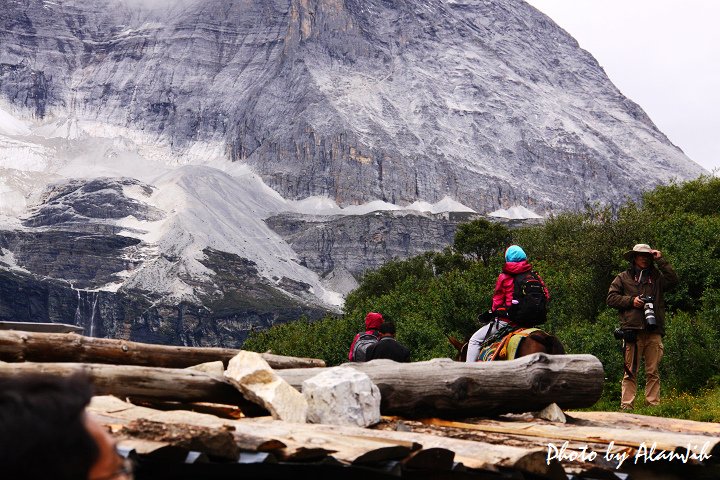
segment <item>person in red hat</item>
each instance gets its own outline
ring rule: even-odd
[[[630,264],[627,270],[617,275],[610,286],[606,301],[607,305],[619,311],[620,327],[616,336],[623,340],[625,365],[622,383],[621,410],[632,410],[636,395],[639,362],[644,361],[646,378],[645,399],[647,405],[658,405],[660,401],[660,387],[659,366],[663,353],[663,344],[665,311],[664,292],[678,284],[678,276],[659,250],[652,249],[648,244],[636,244],[633,249],[625,253],[624,257]]]
[[[377,342],[380,335],[378,329],[384,320],[382,314],[375,312],[369,312],[365,318],[365,332],[361,332],[356,334],[351,344],[348,355],[349,361],[366,361],[364,354],[369,345]]]

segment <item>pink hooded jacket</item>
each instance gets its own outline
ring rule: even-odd
[[[507,309],[510,307],[513,298],[514,288],[514,277],[518,274],[532,270],[532,265],[525,260],[517,262],[506,262],[497,280],[493,297],[491,310],[494,312],[498,310]],[[550,301],[550,294],[542,279],[538,275],[544,291],[546,299]]]

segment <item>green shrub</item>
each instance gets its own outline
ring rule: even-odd
[[[454,241],[454,249],[461,254],[468,255],[488,266],[491,258],[504,251],[511,241],[512,237],[509,230],[505,225],[488,221],[489,220],[479,219],[459,226]]]
[[[720,353],[717,348],[720,343],[720,337],[714,325],[702,322],[700,318],[684,312],[666,315],[666,335],[663,340],[664,346],[664,356],[661,363],[661,380],[668,385],[681,391],[694,392],[701,388],[706,387],[710,379],[720,374]]]

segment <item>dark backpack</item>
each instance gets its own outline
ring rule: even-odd
[[[370,345],[376,344],[379,340],[376,334],[361,333],[353,348],[352,355],[352,361],[357,362],[363,362],[367,361],[367,351]]]
[[[513,301],[509,311],[509,316],[510,320],[522,327],[529,328],[544,323],[547,318],[547,301],[542,283],[536,272],[532,271],[528,271],[515,276],[514,283]]]

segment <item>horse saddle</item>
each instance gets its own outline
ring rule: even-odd
[[[482,348],[478,356],[478,361],[509,360],[515,359],[519,345],[523,339],[529,336],[534,332],[541,330],[537,328],[519,328],[504,335],[501,339],[490,344]]]

